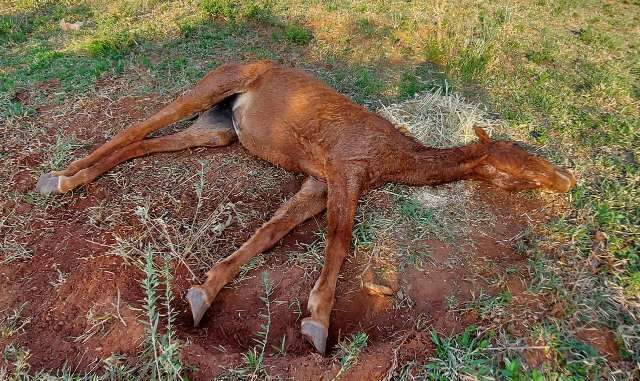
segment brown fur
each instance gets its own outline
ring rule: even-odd
[[[38,185],[41,192],[65,192],[89,182],[119,163],[132,158],[156,152],[178,150],[195,146],[224,146],[237,139],[252,154],[286,169],[310,175],[298,193],[278,210],[272,219],[263,226],[237,251],[211,269],[206,282],[191,289],[188,295],[196,325],[222,287],[232,279],[249,259],[269,248],[298,224],[324,210],[328,209],[328,228],[324,267],[309,297],[308,306],[310,317],[303,320],[302,331],[320,352],[324,352],[327,332],[339,270],[349,250],[354,216],[359,197],[368,190],[390,182],[418,185],[434,185],[464,179],[485,181],[508,190],[540,188],[566,192],[576,183],[571,173],[527,152],[512,142],[492,141],[481,128],[475,128],[480,142],[461,147],[438,149],[427,147],[396,129],[389,121],[352,102],[321,82],[298,70],[280,67],[268,60],[253,63],[225,65],[209,73],[190,91],[159,111],[150,118],[123,131],[85,158],[73,162],[64,171],[43,175]],[[192,127],[171,136],[144,140],[146,134],[199,112],[203,113]],[[231,107],[239,133],[234,132],[228,110],[224,108],[225,102]]]

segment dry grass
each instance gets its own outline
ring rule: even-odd
[[[438,148],[446,148],[470,143],[476,139],[473,127],[478,126],[482,127],[491,135],[494,131],[503,129],[503,122],[491,117],[483,106],[466,100],[459,94],[445,95],[442,90],[434,92],[420,93],[413,98],[400,103],[381,107],[379,112],[401,129],[407,130],[411,134],[426,145]],[[479,205],[470,205],[470,198],[473,187],[463,181],[436,187],[422,187],[409,191],[412,198],[420,203],[423,207],[433,209],[438,216],[438,220],[450,231],[457,231],[460,227],[450,226],[452,221],[457,225],[473,223],[477,225],[491,221],[491,217],[486,210]]]

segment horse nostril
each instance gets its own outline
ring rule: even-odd
[[[570,171],[563,169],[556,169],[555,173],[556,177],[555,185],[555,189],[560,192],[567,192],[573,188],[576,183],[576,179],[574,175]]]

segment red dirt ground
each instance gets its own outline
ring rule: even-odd
[[[24,333],[14,338],[12,343],[29,348],[31,371],[60,369],[65,364],[78,371],[88,370],[99,360],[116,353],[135,355],[145,335],[141,307],[143,295],[140,285],[142,275],[138,268],[107,252],[117,236],[134,234],[141,226],[132,211],[131,194],[143,200],[149,196],[152,207],[177,216],[193,216],[196,198],[191,185],[181,186],[176,179],[166,179],[158,168],[174,168],[171,173],[195,173],[199,167],[198,160],[209,159],[212,169],[207,178],[212,191],[209,210],[213,210],[222,194],[230,194],[229,199],[259,217],[233,225],[222,233],[225,241],[216,249],[227,255],[253,232],[282,200],[293,195],[302,180],[301,176],[287,173],[256,160],[237,145],[217,150],[197,150],[138,159],[120,167],[117,175],[105,176],[81,190],[59,197],[61,204],[43,210],[25,202],[2,205],[4,211],[14,209],[27,218],[30,233],[21,242],[34,253],[32,260],[0,265],[0,309],[6,312],[25,304],[22,315],[32,317]],[[352,255],[343,268],[332,318],[329,339],[330,354],[335,354],[335,343],[361,329],[369,335],[368,346],[344,379],[373,380],[383,378],[396,358],[401,361],[428,357],[433,350],[428,332],[415,329],[417,320],[445,335],[458,332],[467,325],[482,320],[476,311],[449,311],[445,298],[453,294],[460,303],[471,300],[481,287],[493,294],[505,288],[513,294],[512,307],[525,306],[532,311],[531,322],[551,308],[525,291],[527,257],[515,252],[513,243],[505,241],[519,234],[531,223],[546,220],[548,211],[540,200],[530,195],[513,195],[484,186],[473,186],[475,202],[489,204],[497,220],[489,235],[479,233],[471,235],[475,250],[471,261],[448,261],[456,252],[456,244],[427,239],[424,244],[432,254],[432,263],[422,271],[409,267],[397,274],[397,284],[389,284],[396,292],[400,286],[414,303],[413,307],[394,308],[394,297],[370,295],[360,288],[362,264]],[[303,278],[303,270],[286,262],[286,253],[296,249],[298,243],[312,243],[317,226],[324,226],[323,217],[302,224],[266,256],[266,263],[249,274],[250,278],[220,293],[199,328],[193,328],[190,314],[183,297],[192,281],[186,267],[179,265],[174,268],[173,292],[177,296],[174,307],[178,312],[176,332],[183,345],[182,361],[197,370],[190,374],[194,380],[207,380],[242,362],[242,354],[254,345],[253,339],[263,321],[258,315],[263,291],[259,273],[267,270],[275,288],[272,297],[272,325],[269,334],[269,345],[277,345],[286,334],[286,354],[278,357],[269,350],[265,365],[269,374],[299,380],[331,379],[340,368],[334,359],[315,354],[300,335],[296,301],[304,308],[314,279]],[[146,116],[162,102],[154,97],[126,98],[113,102],[101,98],[87,101],[82,112],[65,119],[54,119],[55,108],[44,110],[38,117],[50,133],[43,136],[47,143],[54,143],[55,131],[62,131],[94,146],[103,142],[110,133]],[[43,157],[12,146],[20,165],[12,180],[15,191],[26,194],[34,188]],[[77,339],[90,328],[86,317],[90,307],[98,314],[110,313],[117,316],[106,331],[85,341]],[[123,212],[112,219],[91,220],[91,207],[117,205]],[[527,327],[529,319],[521,317],[492,322],[516,332]],[[505,278],[491,286],[486,280],[497,275]],[[74,152],[77,157],[89,151],[87,147]],[[59,272],[66,274],[66,280],[57,283]],[[270,176],[274,179],[266,185],[261,176]]]

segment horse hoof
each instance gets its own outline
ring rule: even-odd
[[[317,352],[324,355],[326,347],[326,342],[328,334],[328,328],[316,320],[309,318],[304,318],[301,324],[301,332],[304,337],[313,345]]]
[[[42,194],[48,194],[61,193],[59,189],[59,185],[60,177],[54,176],[50,173],[46,173],[41,175],[36,185],[36,191]]]
[[[200,287],[197,286],[190,288],[186,296],[186,297],[189,302],[193,318],[194,324],[194,328],[198,326],[203,316],[209,307],[210,303],[205,292]]]

